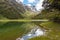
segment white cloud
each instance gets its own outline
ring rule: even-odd
[[[29,6],[33,6],[31,4],[27,4]]]
[[[42,7],[43,1],[45,0],[38,0],[40,1],[36,4],[35,8],[38,10],[41,10],[45,7]]]
[[[29,3],[31,3],[35,2],[35,0],[28,0]]]
[[[19,3],[22,2],[22,4],[24,0],[15,0]]]

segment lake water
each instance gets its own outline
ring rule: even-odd
[[[32,29],[29,33],[25,35],[20,38],[15,39],[18,40],[27,40],[34,37],[39,36],[41,36],[45,34],[45,33],[42,29],[37,26],[36,27]]]
[[[27,40],[34,37],[39,36],[45,35],[43,34],[45,33],[44,30],[41,29],[40,26],[36,25],[36,23],[32,22],[0,22],[0,40]],[[41,22],[40,21],[40,23],[41,23]]]

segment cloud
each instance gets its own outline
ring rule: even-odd
[[[38,0],[40,1],[36,4],[35,8],[38,10],[41,10],[45,8],[43,7],[42,6],[44,0]]]
[[[35,0],[28,0],[29,3],[31,3],[35,2]]]
[[[22,2],[22,4],[24,0],[15,0],[19,3]]]
[[[35,5],[36,10],[38,11],[44,9],[44,7],[42,7],[43,1],[45,0],[16,0],[19,4],[20,2],[24,3],[24,1],[28,1],[28,3],[26,3],[26,5],[31,6]]]
[[[31,4],[27,4],[29,6],[33,6]]]

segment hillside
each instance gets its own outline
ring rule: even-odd
[[[21,2],[20,4],[18,3],[14,0],[0,0],[0,14],[9,19],[14,19],[23,18],[21,14],[23,14],[25,11],[23,4]]]
[[[37,15],[39,14],[36,12],[34,11],[36,11],[34,7],[35,6],[31,6],[31,7],[27,5],[25,5],[21,2],[19,3],[14,0],[0,0],[0,12],[1,16],[5,17],[3,18],[12,19],[19,19],[30,18],[30,19],[33,18]]]

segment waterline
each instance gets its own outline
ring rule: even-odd
[[[32,22],[37,21],[50,21],[48,20],[30,20],[22,19],[20,20],[0,20],[0,22],[14,22],[12,21],[16,22],[14,21],[19,22],[29,22],[34,21]]]

